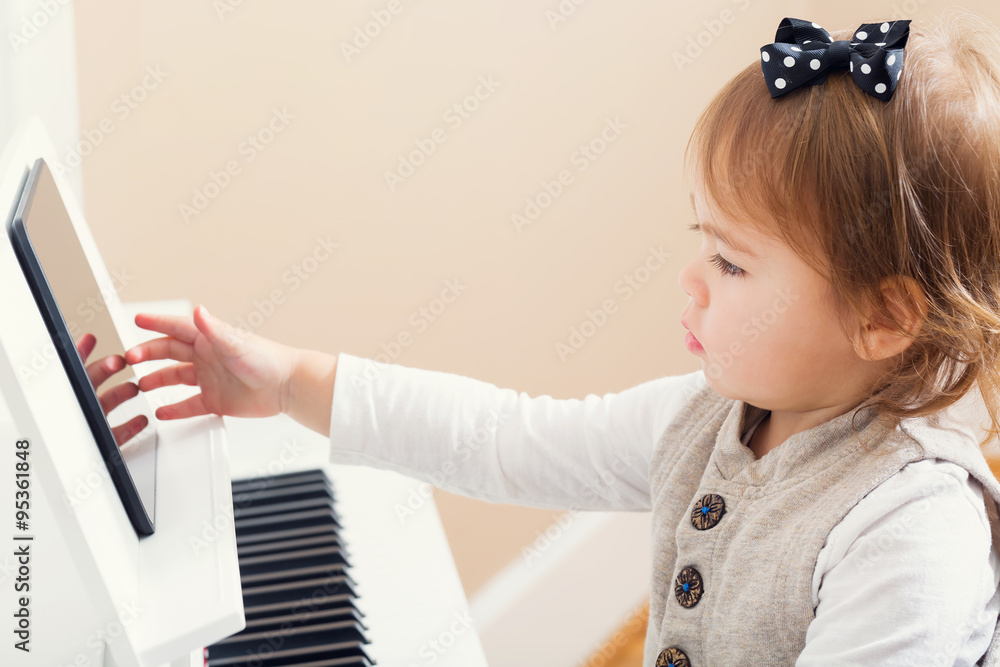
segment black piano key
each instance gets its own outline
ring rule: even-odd
[[[343,648],[358,646],[364,643],[363,630],[354,619],[347,619],[328,622],[249,632],[237,633],[218,642],[213,647],[218,649],[219,658],[242,654],[246,652],[260,652],[260,647],[268,645],[273,648],[293,649],[298,648],[310,648],[319,645],[339,644]]]
[[[341,525],[336,509],[334,491],[323,469],[233,482],[233,505],[246,628],[205,649],[208,667],[370,667],[375,664],[361,646],[368,641],[362,612],[356,607],[356,585],[349,573],[349,553],[340,535]]]
[[[323,469],[313,469],[303,470],[277,474],[256,476],[239,479],[233,479],[231,483],[235,486],[258,485],[276,485],[304,479],[320,479],[326,481],[330,481]]]
[[[327,659],[322,659],[317,661],[301,662],[297,660],[291,662],[279,659],[272,661],[266,661],[259,667],[368,667],[376,663],[370,662],[367,655],[362,656]]]
[[[339,527],[332,524],[320,524],[287,530],[275,525],[274,529],[253,533],[237,534],[237,546],[238,550],[244,545],[275,541],[326,534],[338,535]]]
[[[323,566],[348,568],[349,564],[343,555],[340,548],[335,546],[321,546],[321,547],[293,550],[282,552],[248,556],[239,558],[239,569],[243,578],[262,575],[266,573],[280,572]]]
[[[369,629],[363,620],[364,615],[357,607],[354,599],[347,595],[331,596],[320,604],[303,604],[299,601],[290,605],[262,605],[246,610],[246,627],[242,632],[249,633],[296,625],[307,625],[338,620],[353,619],[362,629]]]
[[[353,621],[363,630],[368,630],[367,626],[362,619],[362,614],[352,600],[345,604],[340,603],[299,609],[292,614],[287,610],[280,610],[271,614],[248,618],[244,629],[231,636],[235,637],[240,634],[252,634],[257,632],[280,631],[284,628],[288,628],[300,626],[304,627],[340,621]]]
[[[317,598],[287,600],[279,602],[264,603],[244,606],[244,614],[247,621],[258,618],[293,613],[301,609],[326,608],[352,608],[359,617],[364,617],[364,613],[354,605],[355,596],[352,591],[348,593],[325,594]]]
[[[368,667],[376,663],[369,661],[368,655],[358,655],[360,656],[337,658],[330,659],[310,660],[307,662],[301,662],[301,657],[294,658],[290,661],[280,658],[265,661],[254,667]]]
[[[230,658],[262,657],[266,656],[292,658],[309,656],[322,657],[342,657],[358,655],[363,644],[367,643],[360,626],[354,620],[348,620],[301,627],[296,627],[252,633],[239,633],[214,644],[210,650],[210,659],[224,660]],[[328,653],[340,654],[332,656]]]
[[[343,574],[335,574],[327,576],[310,579],[251,586],[243,586],[244,603],[245,607],[294,601],[308,601],[334,595],[349,594],[356,599],[355,583]]]
[[[242,507],[246,505],[275,502],[279,502],[283,499],[293,500],[297,497],[313,497],[321,495],[330,498],[334,498],[333,489],[326,482],[310,482],[305,483],[233,493],[233,504]]]
[[[289,551],[297,549],[297,544],[308,545],[311,541],[315,541],[314,546],[332,546],[339,547],[344,559],[349,562],[351,558],[350,550],[339,534],[329,526],[326,531],[318,534],[308,534],[300,538],[295,535],[290,535],[291,531],[277,531],[252,535],[254,541],[241,542],[237,539],[237,549],[239,557],[281,552],[287,543]],[[280,533],[279,537],[275,537],[276,533]]]
[[[233,494],[249,491],[266,489],[295,484],[318,482],[330,483],[323,470],[312,470],[264,477],[232,481]]]
[[[358,610],[352,604],[331,604],[312,607],[301,606],[295,609],[278,610],[270,614],[257,616],[246,620],[246,625],[242,633],[260,632],[270,630],[279,630],[284,627],[306,626],[335,621],[354,620],[362,629],[367,629]]]
[[[318,665],[341,665],[355,667],[368,667],[377,663],[372,660],[360,642],[331,642],[309,646],[290,648],[283,647],[274,648],[268,643],[240,654],[221,656],[215,647],[210,647],[207,662],[207,667],[306,667]]]
[[[246,662],[247,667],[369,667],[375,664],[367,655],[357,651],[357,655],[337,658],[322,658],[314,661],[314,656],[295,656],[291,658],[272,657],[256,662]],[[241,667],[237,664],[230,667]]]
[[[311,566],[277,570],[273,572],[263,572],[247,575],[241,575],[241,585],[245,586],[250,585],[280,583],[293,583],[314,577],[327,575],[342,576],[353,586],[357,585],[346,571],[346,566],[341,564]]]
[[[248,556],[309,547],[328,546],[336,546],[345,549],[339,538],[335,533],[330,533],[296,539],[277,540],[240,545],[238,549],[239,556]]]
[[[362,646],[343,647],[334,644],[309,648],[285,650],[281,649],[270,652],[223,658],[208,657],[207,667],[369,667],[377,663],[369,657]]]
[[[339,519],[335,504],[337,499],[333,490],[321,484],[308,484],[304,485],[287,486],[260,492],[233,494],[234,514],[250,516],[267,513],[279,513],[283,504],[290,503],[289,507],[320,507],[326,509]]]
[[[279,527],[283,529],[290,529],[324,525],[330,525],[340,529],[341,525],[329,510],[319,509],[308,510],[261,516],[234,519],[234,525],[237,536],[261,533],[271,531]]]
[[[233,493],[233,501],[235,506],[242,507],[247,505],[280,502],[283,498],[293,500],[297,497],[314,497],[322,495],[335,500],[334,490],[328,484],[321,482],[309,482],[305,483],[257,490]]]
[[[307,497],[281,502],[256,502],[241,506],[234,506],[234,518],[241,519],[251,517],[319,509],[324,509],[332,515],[335,515],[332,496],[316,496],[311,498]]]

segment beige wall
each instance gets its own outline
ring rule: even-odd
[[[458,373],[530,393],[569,398],[621,390],[657,376],[690,372],[702,364],[685,350],[679,317],[688,300],[677,285],[677,272],[696,247],[680,157],[699,111],[727,79],[755,59],[783,16],[809,18],[832,30],[871,21],[922,16],[947,6],[942,2],[673,2],[588,0],[553,28],[547,16],[560,2],[461,2],[457,0],[345,3],[244,0],[220,16],[210,0],[164,2],[95,0],[77,3],[81,130],[99,143],[75,168],[82,169],[87,217],[109,269],[125,268],[134,278],[120,295],[124,301],[184,297],[232,323],[258,312],[256,304],[278,289],[285,300],[254,331],[295,346],[373,357],[402,332],[413,340],[393,362]],[[436,497],[466,591],[470,595],[553,519],[553,512],[485,503],[438,492]],[[565,168],[573,178],[553,204],[519,234],[510,218]],[[391,191],[383,174],[437,128],[445,139],[413,174]],[[555,347],[609,298],[618,309],[579,351],[563,360]],[[400,10],[350,63],[340,47],[379,10],[392,6]],[[467,288],[426,331],[412,325],[410,315],[436,298],[450,279]],[[202,211],[186,223],[179,209],[230,163],[240,169]],[[651,247],[662,247],[669,258],[632,297],[614,291],[616,283],[644,265]],[[285,273],[311,256],[321,236],[340,245],[299,287],[282,280]],[[620,119],[625,128],[583,172],[575,150],[599,136],[607,119]],[[253,159],[240,143],[267,126],[275,108],[295,115]],[[460,124],[444,112],[476,91],[481,76],[499,83]],[[681,69],[673,59],[702,33],[703,53]],[[1000,22],[1000,10],[984,1],[965,5]],[[121,100],[146,78],[132,109]],[[166,73],[158,83],[146,68]]]

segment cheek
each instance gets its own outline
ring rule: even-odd
[[[757,373],[767,369],[774,370],[787,356],[790,349],[799,347],[804,341],[800,333],[803,326],[808,330],[809,322],[800,322],[801,313],[796,313],[782,303],[775,304],[773,298],[761,298],[751,294],[743,293],[726,300],[714,300],[711,318],[705,321],[705,336],[703,342],[706,348],[735,368],[739,368],[749,373]]]

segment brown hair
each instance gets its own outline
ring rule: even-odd
[[[981,446],[1000,432],[1000,368],[997,356],[1000,345],[1000,32],[992,23],[968,11],[950,9],[932,20],[912,20],[900,77],[889,103],[868,95],[856,85],[847,69],[831,72],[824,84],[804,86],[772,100],[758,59],[733,77],[708,105],[694,128],[685,155],[712,205],[729,218],[784,243],[828,279],[843,331],[853,341],[863,340],[866,315],[913,339],[863,397],[892,428],[903,418],[931,415],[952,405],[977,385],[990,417],[988,433]],[[882,291],[883,279],[910,278],[924,291],[910,303],[927,310],[921,327],[913,333],[887,309]],[[856,27],[830,33],[834,40],[850,40]]]

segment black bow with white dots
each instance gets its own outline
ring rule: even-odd
[[[799,87],[824,83],[830,70],[838,68],[849,68],[854,82],[865,92],[887,103],[893,96],[903,63],[904,47],[908,38],[910,20],[898,20],[886,22],[862,24],[854,34],[855,41],[843,40],[833,41],[829,33],[814,22],[785,17],[779,24],[774,43],[761,47],[762,70],[772,98],[776,98]]]

